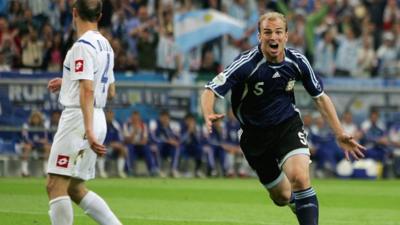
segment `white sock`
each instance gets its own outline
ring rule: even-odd
[[[28,169],[28,161],[26,160],[22,160],[21,163],[21,170],[22,174],[27,175],[29,174]]]
[[[117,159],[117,165],[118,173],[124,173],[125,159],[126,158],[120,157]]]
[[[103,157],[99,157],[97,160],[99,170],[100,174],[104,174],[105,172],[105,158]]]
[[[48,164],[47,160],[44,160],[43,163],[43,173],[46,174],[47,174],[47,170]]]
[[[234,170],[235,156],[233,153],[230,153],[226,154],[226,156],[225,167],[228,172],[232,172],[233,174]]]
[[[71,201],[69,196],[61,196],[54,199],[50,200],[49,205],[50,206],[49,215],[51,220],[51,224],[54,225],[72,225],[73,223],[73,209]]]
[[[122,224],[111,210],[105,201],[99,196],[95,193],[91,191],[89,191],[83,198],[80,203],[79,205],[84,211],[87,214],[92,218],[98,223],[101,225],[122,225]]]

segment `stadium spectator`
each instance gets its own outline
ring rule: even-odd
[[[336,48],[336,44],[334,40],[334,36],[335,36],[333,28],[328,28],[322,35],[322,39],[318,40],[315,50],[315,55],[314,66],[316,73],[324,77],[333,77],[335,74],[335,64]]]
[[[224,122],[224,126],[226,135],[226,139],[222,146],[226,153],[226,176],[231,177],[237,176],[241,177],[245,177],[249,175],[250,169],[246,159],[245,159],[240,146],[239,140],[239,136],[238,132],[240,128],[240,123],[235,117],[233,112],[230,108],[227,113],[227,116]]]
[[[383,19],[384,9],[386,5],[386,1],[382,1],[374,0],[372,1],[363,1],[363,2],[366,6],[368,10],[368,15],[371,19],[371,26],[373,30],[374,44],[374,49],[376,49],[380,46],[382,38],[381,38],[383,31]]]
[[[159,37],[157,33],[157,27],[153,26],[148,26],[150,27],[142,27],[138,28],[137,39],[137,45],[138,57],[137,55],[138,63],[138,67],[142,70],[149,70],[154,71],[156,68],[156,62],[157,54],[156,54],[158,43]]]
[[[397,117],[397,119],[390,125],[388,133],[388,138],[390,142],[390,144],[393,149],[393,156],[399,158],[400,154],[400,120],[398,120],[398,116],[399,116],[398,114],[395,118]],[[395,175],[400,175],[400,169],[398,166],[400,165],[395,165],[395,170],[397,170],[397,174]]]
[[[123,139],[122,128],[119,122],[115,118],[113,110],[107,108],[106,113],[107,133],[105,138],[104,143],[108,151],[106,155],[97,157],[97,160],[99,172],[100,177],[104,178],[108,177],[105,166],[105,162],[107,157],[112,158],[117,158],[117,175],[121,178],[126,178],[127,176],[124,171],[127,155],[127,151],[126,147],[123,143]]]
[[[126,25],[127,35],[126,33],[124,37],[128,44],[129,50],[133,55],[134,57],[138,57],[137,46],[137,42],[139,35],[140,32],[145,29],[149,29],[155,25],[157,21],[155,18],[151,17],[148,13],[148,9],[146,5],[140,5],[137,12],[137,16],[135,17],[127,18]]]
[[[128,168],[129,174],[137,174],[137,166],[138,157],[143,157],[146,163],[148,174],[152,176],[156,176],[159,172],[155,166],[153,155],[150,149],[149,142],[149,132],[147,124],[143,121],[139,112],[137,111],[133,111],[128,121],[124,123],[124,139],[127,144],[129,152],[128,156]]]
[[[202,171],[203,151],[203,142],[204,142],[201,128],[196,124],[196,118],[191,114],[187,114],[184,119],[181,129],[180,141],[181,143],[181,152],[182,150],[181,157],[184,163],[180,163],[183,169],[185,174],[188,174],[189,160],[191,157],[194,161],[194,176],[200,178],[205,176]]]
[[[288,46],[297,50],[303,54],[305,53],[306,49],[306,45],[304,37],[305,37],[305,33],[306,13],[302,8],[299,8],[294,11],[294,14],[288,25],[289,26],[290,34],[288,41]]]
[[[1,50],[0,52],[0,72],[6,72],[11,70],[10,64],[6,62],[4,53]]]
[[[363,134],[361,141],[367,149],[365,156],[368,158],[374,159],[375,161],[379,162],[383,165],[387,164],[387,160],[390,153],[390,149],[389,147],[390,143],[387,134],[386,126],[384,122],[380,120],[380,114],[378,109],[372,108],[369,115],[369,118],[362,122],[361,127]]]
[[[22,66],[26,68],[37,69],[38,69],[42,66],[44,53],[45,50],[43,41],[39,39],[37,30],[32,26],[28,26],[29,31],[28,34],[27,34],[23,36],[21,41],[22,51]]]
[[[353,115],[351,111],[345,111],[342,116],[341,121],[344,131],[349,134],[357,141],[358,141],[361,139],[362,135],[362,133],[360,129],[357,124],[353,121]]]
[[[179,48],[174,40],[173,22],[173,5],[167,5],[167,7],[160,7],[164,4],[160,4],[158,9],[159,29],[159,39],[157,49],[157,63],[156,63],[158,70],[162,72],[167,73],[169,81],[175,79],[181,72],[183,68],[183,61],[182,56],[178,49]]]
[[[52,143],[59,124],[59,121],[61,117],[61,111],[57,110],[53,110],[50,114],[50,118],[44,122],[47,124],[45,126],[49,128],[49,143]]]
[[[103,0],[103,5],[102,16],[99,22],[99,27],[104,27],[108,28],[111,27],[112,23],[112,15],[115,8],[114,4],[116,4],[114,0]]]
[[[150,121],[150,131],[151,141],[150,145],[156,146],[157,151],[152,151],[155,153],[154,157],[155,167],[160,171],[162,177],[164,173],[163,170],[163,161],[170,161],[169,174],[173,177],[177,178],[181,176],[180,175],[178,168],[180,149],[180,145],[179,136],[173,128],[171,123],[171,119],[168,111],[164,110],[160,112],[158,121]]]
[[[368,78],[372,76],[373,71],[374,71],[377,64],[377,60],[375,50],[373,49],[372,42],[372,37],[368,35],[364,35],[362,38],[362,45],[357,51],[357,70],[355,73],[356,77],[361,77]]]
[[[222,52],[221,63],[223,68],[227,67],[234,59],[234,57],[240,53],[242,49],[240,40],[235,40],[234,38],[229,35],[224,35],[222,41]]]
[[[400,19],[400,2],[396,0],[387,0],[386,6],[385,6],[383,14],[383,29],[386,31],[390,31],[399,23]]]
[[[20,64],[20,56],[21,52],[20,43],[20,39],[18,35],[18,30],[13,28],[11,28],[9,23],[5,17],[0,17],[0,51],[3,56],[3,60],[5,64],[7,64],[9,68],[12,68]]]
[[[222,71],[221,70],[220,64],[215,60],[214,55],[211,49],[209,49],[205,48],[203,51],[201,65],[198,71],[200,77],[201,75],[209,76],[215,74],[217,74]]]
[[[48,46],[46,46],[47,48],[44,58],[44,63],[43,67],[48,69],[45,70],[52,72],[57,72],[61,71],[63,59],[64,57],[62,54],[63,48],[62,50],[63,43],[62,34],[58,31],[54,36],[53,41],[52,39]]]
[[[400,56],[398,50],[395,45],[395,37],[393,33],[391,32],[385,32],[383,35],[383,41],[382,45],[378,48],[377,52],[378,66],[378,75],[383,78],[395,78],[399,77],[400,67],[399,69],[399,64]]]
[[[316,1],[314,6],[309,9],[305,16],[304,33],[305,44],[306,46],[305,53],[311,62],[313,62],[315,42],[316,37],[315,32],[316,27],[323,22],[326,17],[328,13],[330,8],[335,8],[336,0],[326,0],[325,4],[320,4],[322,3]],[[279,11],[286,15],[293,14],[296,8],[290,7],[292,5],[288,5],[282,0],[277,0],[277,7]],[[292,21],[288,20],[288,23],[295,23]],[[294,27],[288,24],[288,27]]]
[[[304,225],[318,224],[318,202],[316,194],[310,183],[309,166],[310,155],[299,112],[295,107],[294,86],[295,80],[301,80],[309,95],[313,97],[317,108],[331,127],[340,146],[345,153],[347,160],[351,156],[357,159],[363,156],[363,147],[353,140],[351,136],[345,133],[337,116],[335,108],[329,96],[325,94],[320,80],[314,73],[306,57],[293,49],[285,48],[288,37],[288,31],[286,19],[281,13],[271,12],[261,16],[258,23],[259,37],[259,44],[251,49],[240,54],[233,63],[206,85],[206,89],[201,96],[201,104],[206,127],[212,136],[216,126],[225,115],[215,113],[214,108],[216,97],[222,98],[231,90],[232,108],[241,125],[240,146],[251,167],[256,171],[262,184],[268,191],[272,200],[279,206],[291,204],[298,219],[299,224]]]
[[[204,136],[206,137],[205,149],[207,156],[207,175],[213,177],[218,176],[227,176],[228,169],[226,161],[226,152],[224,148],[223,149],[223,144],[225,144],[227,137],[226,130],[225,130],[223,121],[218,120],[214,123],[212,128],[212,132],[210,133],[205,132]]]
[[[46,187],[49,200],[49,217],[53,225],[73,225],[73,200],[89,216],[99,224],[120,225],[122,224],[108,206],[104,199],[86,187],[85,181],[95,178],[95,165],[97,156],[106,155],[106,148],[103,144],[107,131],[107,127],[103,109],[108,99],[112,99],[115,95],[115,81],[113,69],[114,63],[114,54],[109,42],[98,30],[98,22],[101,16],[102,0],[74,0],[72,4],[72,16],[78,39],[69,51],[63,64],[68,68],[63,69],[63,77],[50,80],[47,86],[51,92],[60,91],[59,101],[64,107],[57,132],[54,138],[49,158],[48,175]]]
[[[344,158],[344,154],[336,143],[336,139],[334,134],[322,117],[318,116],[315,120],[315,125],[311,128],[310,138],[315,151],[314,157],[316,161],[316,169],[315,173],[318,178],[333,177],[336,175],[336,166],[338,162]],[[347,134],[352,135],[352,132]],[[345,130],[344,126],[342,130]]]
[[[47,162],[50,151],[49,137],[48,128],[45,124],[44,115],[39,111],[33,111],[29,117],[28,122],[23,124],[23,129],[22,134],[23,140],[22,145],[21,170],[22,176],[26,177],[30,175],[28,164],[29,159],[33,151],[43,159],[43,175],[47,174],[46,173],[47,167]]]
[[[114,37],[111,41],[111,45],[113,48],[115,52],[115,64],[116,62],[115,69],[116,71],[137,70],[137,59],[132,56],[131,54],[127,53],[126,49],[121,39],[115,38]]]
[[[357,59],[358,50],[360,45],[359,41],[355,35],[353,28],[349,26],[350,27],[345,27],[344,31],[344,35],[337,36],[338,46],[336,57],[336,65],[335,76],[344,76],[348,77],[354,75],[357,69]]]

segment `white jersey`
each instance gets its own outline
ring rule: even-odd
[[[94,107],[99,108],[105,107],[109,85],[115,81],[113,70],[114,64],[114,53],[108,40],[96,31],[91,30],[84,33],[74,44],[65,57],[63,68],[63,77],[59,100],[62,105],[66,107],[80,107],[79,92],[79,80],[85,79],[86,80],[93,80],[94,96]]]

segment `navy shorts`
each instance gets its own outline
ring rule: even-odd
[[[273,127],[266,129],[242,127],[242,133],[240,137],[240,145],[243,152],[252,169],[256,171],[261,183],[268,188],[275,186],[279,182],[282,175],[281,167],[285,160],[292,155],[299,154],[305,154],[309,155],[309,151],[302,121],[298,115],[297,115]]]

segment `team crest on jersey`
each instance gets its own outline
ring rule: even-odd
[[[84,64],[84,60],[80,59],[81,60],[75,60],[75,72],[83,72]]]
[[[219,86],[220,85],[224,84],[226,82],[226,78],[224,74],[222,72],[218,74],[212,81],[213,83]]]
[[[56,166],[58,167],[67,168],[68,166],[69,160],[69,156],[63,155],[58,155],[57,158]]]
[[[285,89],[287,91],[292,91],[294,88],[295,82],[297,81],[293,80],[289,80]]]

